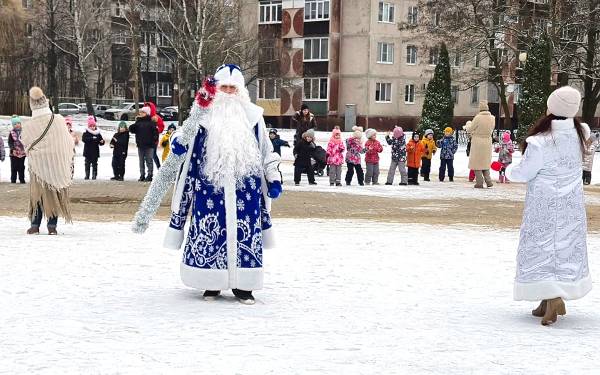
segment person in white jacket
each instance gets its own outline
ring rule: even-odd
[[[600,146],[600,134],[592,134],[586,142],[586,148],[583,159],[583,185],[591,185],[592,174],[594,159],[596,151]]]
[[[522,147],[524,154],[519,165],[509,167],[507,171],[510,180],[527,182],[527,191],[518,249],[514,296],[515,300],[541,301],[540,306],[531,312],[534,316],[542,317],[541,325],[548,325],[557,321],[557,315],[566,315],[564,300],[572,300],[584,297],[592,288],[587,252],[587,224],[582,181],[582,158],[585,140],[590,136],[589,127],[574,118],[578,112],[581,99],[579,91],[570,87],[561,87],[552,93],[547,101],[549,115],[540,120],[530,131],[528,137]]]

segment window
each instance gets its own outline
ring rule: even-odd
[[[122,6],[120,2],[115,3],[117,4],[113,4],[113,15],[116,17],[122,17],[123,13]]]
[[[378,21],[381,22],[389,23],[393,23],[394,21],[395,6],[393,4],[381,1],[379,3],[379,8]]]
[[[260,46],[259,49],[259,53],[260,61],[264,63],[275,62],[279,62],[279,50],[274,47],[274,43],[272,40],[271,43],[267,45]]]
[[[390,83],[381,83],[377,82],[376,85],[375,101],[381,103],[391,103],[391,92],[392,84]]]
[[[304,19],[307,21],[314,21],[329,20],[330,6],[330,0],[306,0],[305,3]]]
[[[169,82],[158,82],[157,86],[158,88],[158,96],[161,97],[171,97],[171,87]]]
[[[328,61],[328,38],[312,38],[310,39],[304,39],[304,61]]]
[[[410,6],[408,9],[408,18],[407,20],[409,25],[416,25],[418,21],[418,8],[414,6]]]
[[[456,51],[452,56],[451,61],[451,66],[454,67],[459,67],[461,63],[461,57],[460,52]]]
[[[112,90],[112,94],[113,98],[125,98],[125,83],[113,83]]]
[[[116,58],[113,62],[113,73],[122,77],[127,74],[129,73],[129,65],[128,61],[123,58]]]
[[[459,98],[459,86],[451,86],[451,92],[452,100],[454,104],[458,104]]]
[[[143,32],[142,37],[143,35],[143,44],[147,46],[156,46],[156,33],[154,32]]]
[[[281,81],[280,79],[257,79],[258,87],[258,99],[280,99],[280,95]]]
[[[127,41],[126,34],[125,32],[121,32],[113,34],[113,43],[116,44],[126,44]]]
[[[405,87],[405,104],[414,104],[415,102],[415,85],[413,84],[406,84]]]
[[[172,73],[172,65],[170,60],[165,56],[159,56],[158,59],[158,67],[157,71],[160,72]]]
[[[304,100],[328,100],[328,78],[304,78]]]
[[[166,34],[162,33],[160,33],[159,32],[158,37],[159,46],[163,47],[167,47],[170,46],[169,38],[168,38]]]
[[[500,48],[496,50],[497,55],[499,63],[507,63],[509,59],[509,53],[508,49]]]
[[[441,13],[437,12],[436,11],[433,15],[432,19],[432,23],[434,27],[439,27],[441,23]]]
[[[147,96],[150,97],[155,97],[156,95],[156,87],[155,83],[150,83],[148,86],[148,91]]]
[[[394,45],[390,43],[380,42],[378,44],[378,49],[377,54],[378,58],[377,61],[378,63],[387,64],[393,64],[394,58]]]
[[[429,65],[437,65],[439,61],[439,48],[437,47],[432,47],[431,49],[430,47]]]
[[[259,24],[272,24],[281,23],[282,17],[282,0],[261,0],[259,4]]]
[[[479,103],[479,88],[478,86],[474,86],[471,90],[471,105],[478,105]]]
[[[32,8],[32,0],[22,0],[22,6],[24,9],[28,9]]]
[[[475,56],[475,67],[480,67],[481,63],[481,58],[480,53],[477,53]]]
[[[412,45],[408,45],[407,48],[406,63],[409,65],[416,65],[417,61],[417,47]]]
[[[26,26],[26,35],[28,38],[32,38],[33,36],[33,26],[31,24],[27,23]]]
[[[522,85],[520,84],[513,84],[514,101],[515,103],[519,103],[522,97]]]

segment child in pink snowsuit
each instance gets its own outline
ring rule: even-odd
[[[365,183],[368,185],[372,182],[373,185],[379,185],[378,178],[380,173],[379,168],[379,155],[383,150],[381,143],[376,139],[377,133],[374,129],[369,129],[365,132],[368,139],[365,145],[366,152],[365,157],[366,165],[367,167],[365,179]]]
[[[330,185],[342,186],[341,181],[342,166],[344,162],[344,155],[345,147],[344,143],[341,138],[341,130],[337,128],[332,131],[332,134],[330,140],[327,147],[327,163],[329,167],[329,175]]]
[[[499,183],[510,183],[506,175],[506,169],[512,162],[512,155],[514,152],[514,147],[513,143],[511,139],[510,132],[505,132],[502,136],[502,141],[494,145],[495,152],[499,153],[498,162],[502,164],[502,168],[499,172]]]

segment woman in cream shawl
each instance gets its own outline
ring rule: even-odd
[[[74,154],[74,144],[66,126],[64,118],[60,115],[51,113],[48,101],[40,87],[33,87],[30,91],[30,105],[32,112],[31,119],[23,124],[22,141],[25,146],[28,159],[28,168],[30,175],[30,193],[29,216],[31,220],[31,227],[26,233],[31,234],[38,234],[42,216],[48,217],[48,234],[57,234],[56,228],[58,216],[64,217],[67,222],[71,222],[68,188],[72,182],[71,165]]]

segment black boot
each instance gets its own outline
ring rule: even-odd
[[[91,166],[89,162],[86,162],[85,165],[85,180],[89,180],[90,176],[90,170]]]
[[[208,301],[214,300],[220,295],[220,291],[216,291],[206,290],[203,295],[203,298]]]
[[[145,176],[141,175],[139,179],[137,180],[140,182],[146,181],[145,180]]]
[[[232,291],[234,295],[241,303],[249,305],[253,305],[255,302],[255,300],[252,294],[252,291],[248,291],[237,289],[232,289]]]

